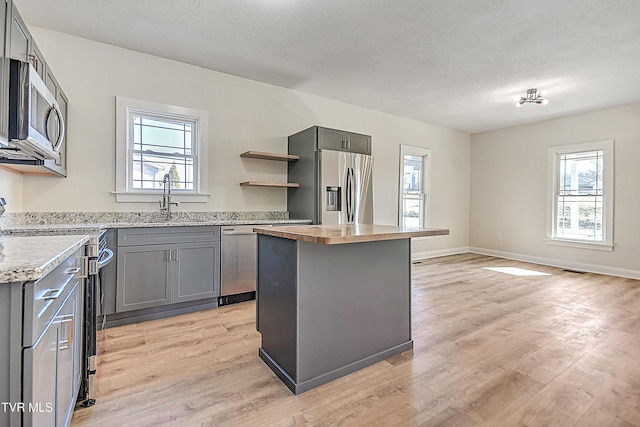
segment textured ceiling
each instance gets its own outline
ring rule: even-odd
[[[473,133],[640,101],[640,0],[402,0],[187,0],[14,0],[26,23],[255,80],[323,96],[378,110]],[[549,105],[514,106],[513,98],[534,87],[548,92]]]

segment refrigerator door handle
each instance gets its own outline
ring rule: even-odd
[[[347,168],[346,196],[347,212],[347,223],[353,223],[354,197],[354,188],[353,181],[354,177],[353,173],[353,168]]]

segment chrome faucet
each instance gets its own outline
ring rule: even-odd
[[[171,205],[178,206],[180,202],[171,202],[171,178],[169,174],[165,174],[163,178],[163,196],[161,201],[159,201],[160,209],[161,213],[165,214],[165,219],[170,221],[171,217]]]

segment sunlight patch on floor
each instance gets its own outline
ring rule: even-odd
[[[485,267],[485,269],[502,273],[518,276],[547,276],[552,274],[532,270],[514,267]]]

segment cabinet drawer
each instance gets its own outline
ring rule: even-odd
[[[187,243],[190,242],[213,242],[220,241],[220,226],[181,226],[176,227],[144,228],[127,228],[118,230],[117,243],[117,247],[155,244]]]
[[[28,347],[32,346],[44,330],[64,301],[76,282],[75,277],[82,273],[82,255],[85,248],[81,248],[45,276],[34,282],[29,282],[24,285],[24,315],[23,346]]]

